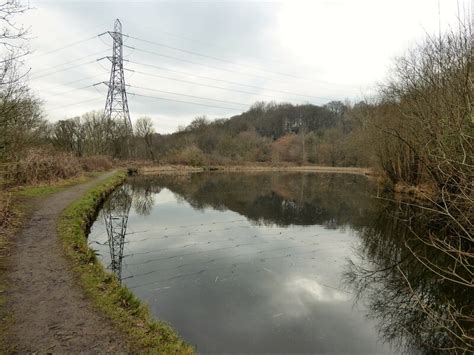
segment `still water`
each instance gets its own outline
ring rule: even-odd
[[[368,302],[359,294],[360,301],[355,303],[355,291],[346,282],[349,267],[362,262],[360,252],[364,247],[363,235],[381,208],[374,197],[377,193],[375,186],[363,176],[344,174],[280,173],[243,174],[239,173],[198,173],[181,176],[138,177],[130,180],[111,195],[92,227],[89,239],[90,246],[98,252],[103,263],[110,269],[141,299],[148,303],[153,314],[159,319],[169,322],[187,342],[196,346],[198,352],[315,353],[382,354],[395,352],[381,337],[376,320],[369,317]]]

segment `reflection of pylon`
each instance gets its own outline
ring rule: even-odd
[[[112,120],[123,121],[128,131],[132,133],[132,126],[130,118],[125,82],[123,63],[123,53],[122,26],[120,20],[116,19],[113,32],[108,32],[111,36],[113,40],[113,53],[112,57],[108,57],[111,62],[111,66],[110,79],[108,83],[108,94],[104,113],[106,118]]]
[[[118,217],[111,214],[104,214],[108,237],[108,241],[110,253],[111,261],[110,268],[120,281],[122,277],[122,268],[123,252],[126,233],[128,218],[128,216],[122,216]]]
[[[131,205],[131,198],[125,186],[121,186],[111,197],[111,198],[104,207],[104,219],[106,227],[111,261],[109,267],[119,280],[121,283],[122,275],[122,265],[125,239],[127,234],[128,217]]]

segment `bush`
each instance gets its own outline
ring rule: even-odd
[[[78,158],[71,154],[67,153],[57,152],[40,149],[32,149],[27,151],[19,161],[11,165],[9,175],[11,182],[18,184],[36,184],[42,182],[49,182],[78,176],[82,172],[82,168]]]
[[[208,160],[205,154],[195,145],[191,145],[173,153],[168,160],[173,164],[183,164],[195,166],[202,166],[208,164]]]
[[[110,170],[113,166],[112,160],[109,156],[99,155],[95,155],[97,156],[92,156],[80,158],[80,161],[82,169],[87,172],[96,171],[103,171]]]
[[[281,137],[272,143],[272,154],[274,161],[295,162],[301,163],[303,159],[302,140],[300,136],[295,134],[288,134]]]

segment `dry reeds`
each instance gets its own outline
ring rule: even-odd
[[[91,156],[80,158],[81,166],[83,170],[87,172],[96,171],[104,171],[109,170],[113,167],[113,163],[110,157],[109,156],[99,155],[94,155],[96,156]]]
[[[36,184],[42,182],[49,182],[78,176],[82,171],[82,167],[80,161],[73,155],[69,153],[57,152],[49,151],[41,149],[31,149],[26,152],[21,159],[10,167],[8,176],[11,183],[18,185],[27,185]]]

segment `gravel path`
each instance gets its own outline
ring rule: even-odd
[[[12,324],[7,333],[7,350],[16,352],[89,353],[108,353],[127,352],[128,346],[124,336],[111,325],[110,321],[95,310],[78,284],[68,261],[63,254],[56,228],[59,215],[70,203],[79,198],[91,187],[113,174],[107,173],[90,182],[72,187],[36,202],[34,210],[15,239],[7,263],[7,280],[9,287],[7,294],[7,311],[11,313],[13,318]]]

